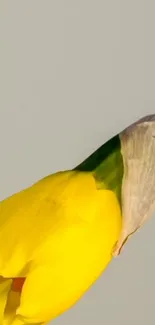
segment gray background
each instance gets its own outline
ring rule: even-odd
[[[63,0],[35,0],[15,1],[0,0],[0,36],[1,40],[0,63],[0,195],[1,199],[29,185],[38,179],[57,170],[71,168],[86,157],[101,144],[135,120],[147,114],[155,112],[155,0],[126,0],[119,1],[113,0]],[[153,217],[126,246],[121,256],[112,262],[103,275],[75,307],[53,322],[53,324],[81,325],[92,324],[120,325],[155,324],[155,256],[154,252],[155,242],[155,221]]]

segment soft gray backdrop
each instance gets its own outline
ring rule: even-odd
[[[86,157],[101,144],[130,123],[147,114],[155,112],[155,0],[129,0],[93,0],[13,0],[0,0],[0,7],[0,109],[0,200],[5,197],[29,185],[40,178],[59,169],[71,168]],[[155,323],[155,220],[153,217],[138,234],[129,242],[121,256],[112,263],[103,275],[75,307],[52,323],[56,325],[64,324],[69,325],[99,325],[103,324],[110,325],[151,325]]]

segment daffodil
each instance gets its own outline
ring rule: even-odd
[[[153,115],[139,121],[111,139],[73,170],[59,172],[48,176],[22,191],[11,196],[0,203],[0,294],[0,325],[10,325],[43,324],[47,323],[67,310],[78,301],[102,273],[114,255],[118,255],[127,238],[141,226],[153,210],[155,201],[155,191],[153,187],[155,180],[155,170],[153,158],[155,154],[155,119]]]

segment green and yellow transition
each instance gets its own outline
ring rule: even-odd
[[[121,235],[123,222],[122,211],[122,201],[125,197],[122,191],[122,183],[125,178],[126,161],[124,157],[125,148],[122,147],[122,138],[121,134],[114,137],[101,147],[82,163],[73,170],[59,172],[44,178],[28,188],[0,202],[0,325],[9,325],[42,324],[47,323],[67,310],[77,302],[102,273],[112,258],[114,249]],[[127,132],[129,139],[134,132],[130,128]]]

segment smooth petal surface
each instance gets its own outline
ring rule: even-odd
[[[72,215],[74,211],[75,221],[78,214],[80,218],[78,223],[71,225],[62,231],[58,231],[49,241],[46,241],[42,247],[43,252],[48,251],[52,257],[51,263],[45,262],[41,250],[38,255],[38,259],[35,260],[24,284],[21,296],[21,300],[19,308],[17,309],[18,319],[23,319],[25,323],[37,323],[45,321],[49,321],[62,313],[72,306],[84,293],[103,271],[112,258],[112,249],[118,238],[121,227],[121,218],[119,205],[115,196],[111,191],[97,191],[94,199],[96,203],[89,204],[89,200],[85,202],[84,213],[90,213],[90,220],[93,220],[94,214],[97,220],[91,224],[82,220],[82,212],[75,205],[74,210],[72,205]],[[110,221],[108,216],[111,216]],[[111,231],[111,236],[108,235]],[[95,205],[95,212],[93,209]]]
[[[0,202],[0,245],[1,249],[0,260],[0,275],[6,278],[14,278],[22,276],[26,276],[29,266],[37,248],[52,231],[54,231],[54,227],[59,223],[58,214],[55,218],[55,212],[63,202],[64,198],[57,194],[63,192],[67,184],[68,179],[71,173],[63,172],[65,173],[59,173],[48,177],[35,184],[31,187],[12,196]]]
[[[9,292],[6,309],[4,315],[4,325],[12,325],[35,324],[48,322],[68,309],[83,295],[102,273],[112,257],[112,250],[114,245],[118,239],[121,228],[121,212],[119,203],[116,194],[112,191],[105,189],[99,189],[92,173],[84,173],[75,171],[73,172],[66,172],[53,175],[39,182],[28,189],[13,196],[2,202],[0,206],[2,217],[0,221],[0,244],[2,247],[2,252],[0,258],[0,271],[3,276],[13,278],[26,278],[19,294],[20,286],[19,280],[14,280],[13,285],[14,292]],[[2,242],[6,243],[5,248]]]
[[[10,290],[8,294],[7,302],[5,310],[4,317],[2,325],[11,325],[13,321],[16,316],[16,310],[20,303],[20,292],[17,292]]]
[[[2,324],[4,319],[4,315],[5,309],[7,302],[8,294],[11,288],[12,282],[12,280],[8,279],[6,279],[0,278],[0,324]]]

